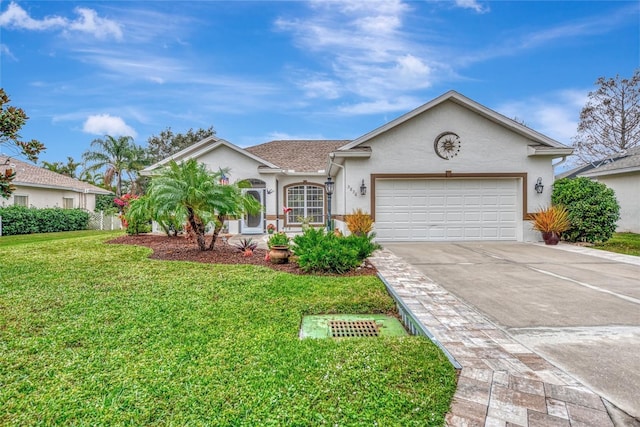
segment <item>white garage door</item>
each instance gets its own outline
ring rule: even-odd
[[[477,240],[517,240],[518,225],[522,223],[518,207],[518,179],[378,179],[376,183],[375,229],[378,241],[434,241]]]

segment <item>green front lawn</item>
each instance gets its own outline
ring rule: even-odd
[[[302,314],[335,312],[358,313],[394,311],[394,303],[377,277],[339,277],[292,276],[261,267],[199,264],[150,260],[148,248],[103,244],[113,234],[88,236],[59,233],[52,239],[3,236],[0,240],[0,425],[64,424],[83,425],[402,425],[442,425],[455,387],[455,372],[441,352],[425,338],[412,336],[380,339],[298,340],[298,331]]]
[[[613,237],[609,240],[607,242],[594,245],[593,248],[624,254],[640,256],[640,234],[628,233],[615,233]]]

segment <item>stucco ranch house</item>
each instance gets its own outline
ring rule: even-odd
[[[44,208],[51,208],[56,207],[69,209],[79,208],[94,212],[96,194],[112,194],[111,192],[95,186],[14,158],[0,155],[0,171],[4,172],[9,167],[17,173],[13,183],[17,188],[8,199],[0,198],[0,206],[18,205],[27,207]]]
[[[305,220],[315,225],[324,225],[328,212],[328,199],[324,184],[329,176],[336,184],[331,200],[331,216],[337,228],[346,232],[344,217],[359,208],[373,216],[378,241],[435,241],[480,240],[535,241],[540,239],[539,233],[532,231],[526,215],[549,203],[554,174],[552,160],[570,155],[573,149],[508,118],[454,91],[450,91],[354,140],[320,141],[273,141],[244,149],[217,137],[207,138],[144,170],[143,174],[151,175],[171,160],[181,161],[194,158],[213,171],[230,167],[230,181],[248,180],[254,188],[246,189],[264,205],[262,214],[247,216],[229,230],[245,234],[264,233],[268,224],[274,224],[280,230],[298,231]]]

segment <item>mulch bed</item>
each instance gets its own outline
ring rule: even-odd
[[[256,249],[252,256],[245,256],[231,244],[223,244],[222,240],[217,241],[212,251],[200,251],[196,243],[182,236],[170,237],[163,235],[146,234],[142,235],[132,236],[127,235],[119,237],[108,242],[112,244],[124,244],[144,246],[152,249],[153,253],[149,258],[162,260],[181,261],[188,261],[215,264],[245,264],[261,266],[284,272],[301,275],[308,274],[319,275],[316,273],[306,273],[301,270],[297,263],[291,262],[284,264],[274,264],[265,259],[268,251],[264,249]],[[376,275],[378,271],[366,260],[364,266],[340,276]],[[208,236],[207,244],[211,236]]]

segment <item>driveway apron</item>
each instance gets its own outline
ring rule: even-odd
[[[640,261],[637,257],[611,256],[599,251],[563,245],[552,247],[536,244],[494,242],[460,243],[388,243],[373,259],[382,276],[403,299],[408,298],[424,319],[425,325],[463,366],[458,389],[448,420],[451,425],[504,425],[508,422],[517,425],[573,425],[580,422],[595,425],[611,425],[612,420],[601,418],[604,408],[616,425],[640,425],[640,319]],[[484,346],[484,355],[471,351]],[[569,395],[580,395],[582,399],[574,399]],[[442,318],[443,309],[449,313]]]

